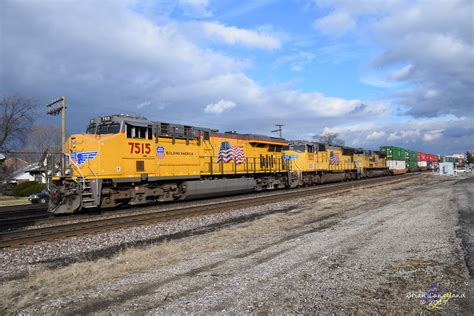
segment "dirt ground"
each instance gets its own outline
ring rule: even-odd
[[[26,314],[122,314],[141,313],[156,314],[301,313],[305,314],[324,313],[431,313],[430,308],[436,308],[439,313],[473,315],[473,278],[466,267],[464,250],[469,242],[469,221],[462,218],[472,218],[472,181],[458,178],[440,178],[436,176],[421,176],[406,182],[367,189],[355,189],[351,192],[324,198],[307,198],[290,207],[276,203],[266,207],[282,211],[205,233],[140,248],[131,248],[111,257],[89,262],[80,262],[56,269],[36,270],[24,278],[4,282],[1,286],[0,307],[4,314],[19,312]],[[449,297],[437,305],[428,305],[425,299],[434,287],[439,295],[449,293]],[[466,210],[460,218],[458,211],[460,207]]]

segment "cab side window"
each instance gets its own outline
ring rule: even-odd
[[[151,126],[146,127],[142,126],[135,126],[130,124],[126,124],[126,128],[127,138],[140,139],[147,139],[151,140],[152,138],[152,130]]]

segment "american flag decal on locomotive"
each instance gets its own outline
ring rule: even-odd
[[[243,146],[231,146],[230,142],[224,141],[226,142],[222,142],[219,151],[217,158],[217,162],[221,162],[222,161],[226,163],[232,160],[234,160],[236,164],[239,164],[245,162],[246,156],[245,158],[244,150]]]
[[[333,152],[334,151],[330,151],[329,164],[334,165],[340,164],[339,163],[339,156],[338,154]]]

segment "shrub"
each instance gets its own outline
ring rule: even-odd
[[[39,183],[35,182],[22,182],[15,187],[12,192],[14,196],[28,196],[32,194],[37,193],[41,191],[46,188],[46,184]]]
[[[12,191],[14,187],[14,185],[7,183],[4,183],[0,184],[0,194],[7,195],[11,195],[13,194]]]

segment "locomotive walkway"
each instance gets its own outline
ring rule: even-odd
[[[61,224],[49,227],[33,228],[22,231],[0,233],[0,248],[11,247],[18,247],[27,244],[32,244],[37,242],[54,240],[113,230],[117,229],[161,222],[187,217],[204,215],[253,206],[257,206],[292,199],[309,196],[319,196],[329,194],[338,194],[346,192],[356,188],[368,188],[385,184],[391,184],[408,180],[416,176],[412,174],[407,174],[393,177],[374,178],[353,182],[347,182],[313,187],[296,190],[292,190],[261,196],[260,195],[248,196],[235,200],[214,202],[202,205],[195,205],[180,207],[169,210],[158,210],[151,212],[144,213],[138,212],[133,214],[116,217],[70,224]]]

